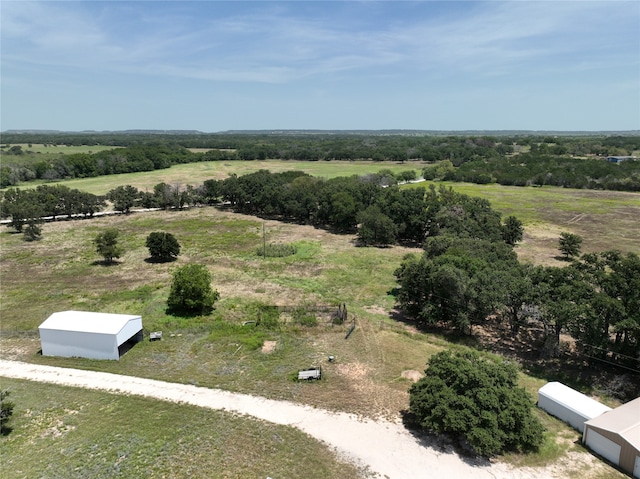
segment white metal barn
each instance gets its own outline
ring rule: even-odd
[[[567,386],[558,382],[549,382],[538,390],[538,406],[550,414],[562,420],[581,432],[584,432],[584,422],[599,416],[604,413],[612,409]]]
[[[119,360],[120,354],[119,348],[130,339],[142,340],[142,316],[76,311],[55,312],[39,326],[42,349],[42,354],[46,356],[79,357],[95,359],[104,359]]]
[[[583,442],[588,448],[629,474],[640,479],[640,397],[586,422],[583,437]]]

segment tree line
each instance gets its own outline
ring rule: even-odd
[[[462,164],[457,168],[440,165],[426,168],[423,175],[427,179],[436,179],[483,184],[492,183],[515,186],[556,186],[560,187],[632,191],[640,191],[640,161],[624,161],[618,164],[595,158],[576,158],[565,156],[556,156],[527,153],[521,155],[470,161]]]
[[[233,175],[223,180],[208,179],[198,187],[162,183],[155,186],[153,192],[142,192],[129,185],[117,187],[107,194],[115,209],[126,213],[134,207],[180,208],[202,204],[223,204],[237,212],[314,225],[339,232],[356,233],[361,244],[383,246],[399,242],[421,244],[428,235],[433,235],[443,229],[452,229],[485,235],[497,240],[513,244],[522,238],[522,225],[515,217],[509,217],[503,222],[499,213],[491,209],[488,201],[456,193],[450,188],[433,186],[402,189],[397,186],[398,178],[408,178],[416,173],[405,172],[395,175],[388,170],[364,176],[339,177],[326,180],[295,171],[272,173],[266,169],[240,176]],[[468,221],[463,224],[459,219],[464,217]]]
[[[577,256],[575,241],[568,245],[566,234],[560,248],[565,248],[571,264],[562,267],[550,266],[536,266],[519,262],[511,245],[485,237],[454,234],[451,230],[439,235],[426,238],[422,255],[410,254],[395,272],[399,287],[396,298],[400,307],[423,324],[455,329],[468,334],[473,325],[481,325],[492,318],[497,318],[514,338],[525,328],[543,327],[543,341],[539,349],[542,357],[557,356],[560,351],[560,336],[565,333],[575,339],[578,352],[591,361],[612,361],[639,371],[640,343],[640,257],[634,253],[623,253],[613,250]]]
[[[573,137],[524,135],[498,136],[366,134],[207,134],[10,134],[3,134],[2,156],[3,160],[0,170],[0,188],[35,179],[64,179],[143,171],[165,168],[175,164],[200,161],[263,160],[267,159],[309,161],[343,160],[398,161],[419,160],[429,162],[449,161],[454,168],[446,179],[481,183],[496,182],[504,184],[525,185],[549,184],[561,186],[629,190],[635,191],[640,181],[640,164],[631,161],[623,165],[608,165],[601,159],[575,159],[574,156],[630,155],[640,149],[640,136],[583,136]],[[30,156],[30,160],[18,159],[27,153],[15,142],[60,145],[103,145],[123,147],[94,153],[59,154],[53,158],[42,159],[36,154]],[[210,151],[192,151],[188,148],[202,148]],[[429,170],[428,177],[436,172]]]

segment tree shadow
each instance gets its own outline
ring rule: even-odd
[[[121,264],[121,262],[114,260],[109,261],[107,260],[97,260],[90,263],[94,266],[98,266],[109,267],[115,266]]]
[[[12,427],[8,425],[2,425],[0,428],[0,436],[7,436],[13,431],[13,427]]]
[[[190,311],[182,309],[166,307],[165,312],[166,315],[171,316],[182,318],[194,318],[208,315],[213,311],[213,307],[209,310],[201,311]]]
[[[401,410],[402,422],[407,431],[411,434],[422,447],[435,450],[442,454],[456,455],[466,464],[473,467],[487,467],[492,466],[489,458],[477,454],[463,437],[456,438],[446,434],[436,434],[423,428],[418,424],[414,415],[407,410]]]
[[[177,257],[163,258],[151,257],[149,257],[143,260],[149,264],[154,264],[171,263],[177,261]]]

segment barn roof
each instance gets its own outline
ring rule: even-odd
[[[559,382],[549,382],[539,389],[538,393],[562,405],[566,408],[579,414],[583,417],[594,418],[612,409],[609,407]]]
[[[591,426],[618,434],[628,442],[636,449],[640,451],[640,397],[639,397],[599,416],[586,422],[586,425]]]
[[[121,331],[130,320],[140,318],[140,315],[115,314],[79,311],[64,311],[54,313],[39,326],[39,329],[43,329],[101,334],[116,334]]]

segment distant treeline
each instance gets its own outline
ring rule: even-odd
[[[600,156],[627,156],[640,149],[640,136],[596,136],[590,137],[516,136],[510,137],[468,136],[302,134],[298,135],[242,134],[3,134],[2,165],[0,169],[0,188],[35,179],[55,180],[154,170],[181,163],[224,160],[262,160],[266,159],[312,161],[344,160],[395,161],[419,160],[429,162],[448,161],[454,168],[444,179],[482,183],[496,182],[513,185],[554,185],[581,188],[599,188],[638,191],[640,182],[640,162],[628,161],[619,165],[606,163]],[[125,147],[93,153],[42,155],[41,159],[19,145],[34,144],[55,145],[96,145]],[[192,152],[189,148],[210,149],[205,152]],[[30,155],[30,161],[24,161],[24,155]]]
[[[447,168],[448,162],[423,170],[423,177],[430,180],[439,179],[448,181],[467,182],[481,184],[497,183],[502,185],[519,186],[541,186],[545,185],[581,189],[596,189],[630,191],[640,191],[640,161],[623,161],[617,164],[600,159],[592,158],[583,159],[564,156],[543,155],[531,153],[526,153],[516,156],[468,161],[456,168],[451,165]]]

